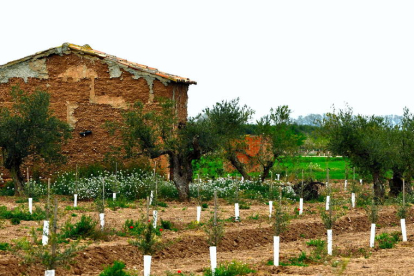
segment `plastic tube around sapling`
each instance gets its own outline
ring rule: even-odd
[[[157,222],[158,214],[157,210],[153,210],[153,227],[156,228],[157,226]]]
[[[403,242],[406,242],[407,241],[406,226],[405,219],[401,219],[400,223],[401,221],[402,236]]]
[[[99,214],[100,222],[101,229],[103,229],[105,224],[105,219],[104,221],[105,214],[103,213],[101,213]]]
[[[217,250],[216,246],[210,246],[209,251],[210,249],[210,255],[211,269],[213,276],[215,271],[215,270],[217,266]]]
[[[344,185],[344,191],[347,191],[347,180],[345,180]]]
[[[273,201],[269,201],[269,218],[271,218],[273,205]]]
[[[31,215],[32,214],[33,204],[33,199],[32,198],[28,198],[29,211]]]
[[[374,246],[375,238],[375,234],[376,224],[374,223],[371,224],[370,239],[370,247],[373,248]]]
[[[235,221],[239,221],[240,217],[239,212],[239,204],[237,203],[235,203]]]
[[[279,262],[280,248],[280,237],[278,236],[274,236],[274,266],[279,266]]]
[[[44,275],[47,276],[55,276],[55,270],[46,270]]]
[[[151,256],[149,255],[144,255],[144,276],[150,276],[151,264]]]
[[[352,208],[355,208],[355,193],[353,193],[352,192],[351,197]]]
[[[330,196],[327,196],[326,199],[326,210],[329,210],[330,202]]]
[[[151,205],[153,200],[153,191],[151,191],[150,196],[149,205]]]
[[[49,221],[45,220],[44,221],[43,229],[42,240],[42,244],[43,246],[48,244],[49,227]]]
[[[113,193],[113,201],[117,200],[116,199],[116,193]]]
[[[332,229],[328,229],[327,232],[327,236],[328,246],[327,244],[328,254],[331,255],[332,255]]]
[[[74,194],[74,207],[77,207],[77,203],[78,195],[76,194]]]
[[[201,209],[202,207],[201,206],[197,206],[197,223],[201,222],[200,221],[201,215]]]
[[[299,207],[299,215],[302,215],[303,211],[303,198],[300,198]]]

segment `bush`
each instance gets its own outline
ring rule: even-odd
[[[171,221],[163,220],[161,218],[161,226],[163,229],[170,230],[177,230],[174,227],[173,223]]]
[[[112,266],[107,266],[101,274],[98,275],[101,276],[129,276],[132,274],[129,274],[122,270],[125,268],[125,263],[117,261],[114,261],[114,262]]]
[[[138,249],[142,251],[143,255],[152,255],[159,249],[161,245],[160,241],[156,238],[157,232],[155,228],[154,229],[153,224],[152,222],[148,222],[138,239],[139,240],[129,241],[130,244],[138,247]]]
[[[67,221],[63,227],[61,237],[64,238],[69,238],[75,240],[79,239],[83,239],[94,236],[95,228],[97,224],[97,222],[92,219],[92,218],[88,216],[82,215],[80,221],[74,224],[70,223],[70,221]]]
[[[390,234],[385,232],[383,233],[378,235],[374,238],[377,240],[379,244],[379,248],[384,249],[388,249],[393,248],[396,243],[398,243],[400,233],[398,232],[394,232]]]
[[[35,209],[34,209],[32,214],[31,215],[29,211],[24,210],[21,206],[9,211],[6,206],[0,206],[0,219],[14,219],[15,222],[22,220],[29,221],[34,221],[41,220],[45,219],[45,213],[42,209],[35,205]]]
[[[0,250],[2,251],[6,251],[10,249],[10,247],[9,243],[1,242],[0,243]]]
[[[124,226],[124,231],[129,235],[141,235],[146,226],[144,223],[138,221],[130,220],[129,219],[125,221]]]
[[[203,275],[206,276],[227,276],[246,275],[251,273],[255,273],[255,271],[251,269],[250,268],[247,264],[241,262],[235,261],[231,261],[233,262],[228,262],[220,264],[215,270],[213,274],[210,268],[206,269]]]

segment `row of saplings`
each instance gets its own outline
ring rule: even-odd
[[[49,215],[50,205],[50,180],[48,183],[47,215],[47,219],[44,221],[41,250],[35,255],[39,255],[47,269],[44,275],[55,275],[55,266],[61,262],[67,261],[72,256],[81,248],[76,243],[66,247],[61,252],[57,248],[57,201],[55,201],[53,214]],[[141,249],[144,255],[144,276],[150,275],[151,255],[157,247],[157,239],[154,237],[160,232],[156,229],[158,215],[157,210],[153,210],[153,218],[151,222],[149,219],[149,207],[156,196],[156,187],[155,192],[151,192],[150,196],[147,199],[147,211],[146,226],[140,238],[135,241],[131,241],[131,243]],[[279,186],[279,201],[273,213],[273,201],[269,200],[269,217],[275,214],[274,227],[275,231],[274,242],[274,265],[279,267],[279,253],[280,235],[287,230],[288,221],[290,217],[282,204],[282,196],[281,186]],[[214,192],[215,205],[213,215],[205,229],[208,235],[208,241],[210,245],[210,250],[211,270],[213,274],[217,266],[217,246],[224,233],[224,229],[217,216],[217,196]],[[332,256],[332,229],[336,220],[340,215],[334,212],[334,206],[338,203],[331,199],[331,190],[328,177],[327,185],[326,208],[321,214],[322,219],[327,230],[327,253]],[[372,223],[371,226],[370,247],[374,247],[375,228],[375,224],[378,218],[378,205],[373,201],[369,209],[369,218]],[[398,213],[401,219],[401,224],[403,241],[407,241],[405,226],[405,218],[408,211],[408,207],[405,202],[405,193],[403,193],[403,203]],[[105,221],[104,208],[105,195],[102,192],[102,198],[98,205],[101,230],[104,230]],[[302,180],[298,213],[300,215],[303,211],[303,182]],[[351,188],[352,194],[351,199],[353,209],[355,206],[355,190],[353,185]],[[235,202],[235,221],[239,220],[239,205]],[[200,222],[200,216],[201,206],[197,206],[197,222]],[[31,200],[29,198],[29,211],[32,212]],[[76,196],[74,199],[74,207],[78,206]],[[48,221],[52,221],[52,226],[49,234],[50,225]],[[112,200],[116,200],[115,194]],[[236,191],[236,202],[238,193]],[[346,190],[347,181],[344,188]],[[274,189],[271,184],[270,189]]]

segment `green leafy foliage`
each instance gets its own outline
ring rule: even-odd
[[[204,230],[206,233],[208,237],[207,241],[210,246],[217,246],[220,244],[221,240],[224,235],[224,222],[218,218],[216,222],[214,221],[214,217],[212,216],[204,226]]]
[[[241,262],[235,261],[231,261],[233,262],[228,262],[219,264],[213,274],[210,268],[206,269],[205,270],[203,274],[205,276],[228,276],[245,275],[253,273],[255,273],[255,271],[250,268],[247,264]]]
[[[125,267],[125,263],[118,261],[115,260],[113,264],[111,266],[107,266],[102,273],[99,274],[99,276],[129,276],[132,275],[128,273],[123,270]]]
[[[90,238],[95,236],[95,234],[97,222],[95,221],[89,216],[82,215],[80,221],[74,224],[70,223],[70,221],[66,222],[62,229],[61,237],[64,238],[69,238],[74,240],[81,239]]]
[[[390,139],[392,132],[392,128],[389,123],[383,117],[377,116],[372,116],[354,115],[352,110],[349,106],[346,110],[341,110],[337,113],[335,111],[327,114],[323,122],[323,131],[328,140],[328,148],[335,155],[347,156],[353,165],[359,168],[363,175],[371,175],[374,183],[375,196],[378,198],[383,198],[385,194],[384,181],[385,172],[393,167],[392,158],[394,154],[394,149],[390,145]]]
[[[138,247],[138,249],[142,251],[143,255],[151,255],[155,253],[161,246],[161,245],[160,241],[156,238],[157,234],[156,230],[153,226],[153,222],[148,222],[145,227],[143,231],[139,235],[137,240],[133,240],[129,241],[130,244]]]
[[[20,222],[20,220],[30,221],[34,221],[45,219],[45,211],[40,208],[36,206],[31,215],[28,210],[24,209],[24,207],[20,206],[9,211],[6,206],[0,206],[0,219],[10,219],[16,222]],[[18,224],[20,223],[15,223]]]
[[[11,93],[13,104],[12,108],[1,107],[0,112],[0,145],[4,156],[3,161],[5,168],[10,169],[15,185],[15,191],[18,195],[23,191],[22,183],[23,177],[20,170],[20,166],[28,155],[36,155],[41,157],[48,162],[64,160],[60,148],[61,143],[70,136],[70,132],[69,125],[55,117],[49,109],[50,95],[46,92],[36,90],[34,93],[30,94],[22,90],[18,87],[13,87]]]
[[[283,233],[288,230],[289,220],[290,219],[289,215],[286,211],[281,205],[282,204],[275,204],[274,219],[273,227],[274,229],[275,236],[279,236]]]
[[[384,249],[388,249],[393,248],[396,243],[400,240],[400,232],[394,232],[390,234],[385,232],[380,234],[375,237],[375,240],[377,240],[379,245],[378,244],[379,248]]]

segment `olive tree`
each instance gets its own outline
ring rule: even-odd
[[[296,154],[305,139],[305,136],[296,132],[294,128],[293,123],[290,118],[291,110],[285,105],[270,110],[270,114],[263,117],[257,121],[257,134],[260,135],[262,140],[259,152],[255,157],[262,169],[261,178],[262,182],[268,176],[271,169],[276,162],[281,162],[285,158]]]
[[[322,124],[322,130],[328,139],[328,149],[334,154],[348,157],[353,166],[358,167],[361,173],[372,176],[375,196],[377,199],[385,197],[385,189],[384,184],[386,171],[392,168],[392,150],[390,137],[392,132],[392,128],[384,118],[379,116],[372,116],[354,115],[352,108],[349,107],[344,110],[340,110],[337,112],[328,113]]]
[[[223,157],[229,161],[247,181],[251,178],[248,174],[246,166],[239,158],[240,155],[246,155],[246,144],[245,140],[246,130],[248,127],[248,123],[254,113],[254,111],[246,105],[240,107],[239,98],[228,101],[225,100],[217,103],[211,108],[207,108],[203,110],[205,118],[210,124],[212,133],[213,133],[217,143],[216,146],[217,146],[216,150],[220,152]]]
[[[6,169],[10,170],[14,183],[15,191],[16,195],[20,195],[23,191],[23,176],[20,169],[22,164],[28,156],[39,157],[43,158],[47,162],[63,161],[63,156],[60,152],[62,142],[70,137],[70,132],[69,125],[55,117],[49,107],[50,95],[46,92],[38,90],[31,94],[24,91],[17,87],[12,87],[11,94],[13,105],[9,108],[4,106],[0,107],[0,146],[2,150],[3,158],[3,163]]]
[[[201,115],[194,118],[190,118],[187,122],[179,122],[173,101],[162,99],[158,99],[159,108],[152,110],[147,110],[143,104],[139,102],[132,108],[123,113],[124,123],[120,126],[124,148],[128,157],[142,156],[146,156],[151,159],[157,158],[164,155],[168,157],[170,167],[172,171],[172,179],[178,191],[179,197],[182,201],[189,200],[189,185],[192,181],[193,177],[192,161],[200,159],[202,155],[212,151],[216,148],[217,140],[212,132],[210,123]]]

